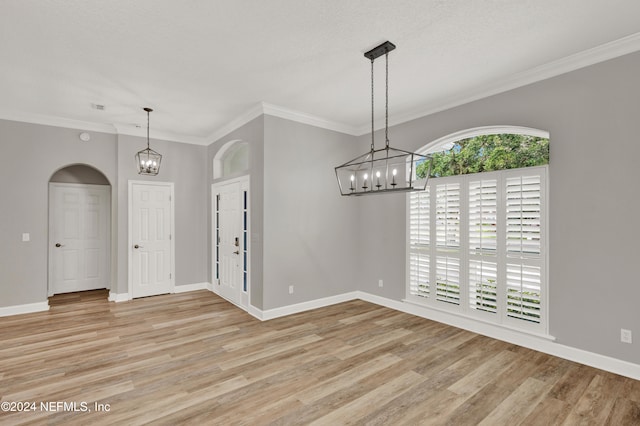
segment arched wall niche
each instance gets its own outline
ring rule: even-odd
[[[248,173],[250,165],[249,156],[249,144],[242,140],[233,140],[224,144],[213,159],[213,180],[237,176]]]
[[[111,185],[108,179],[101,171],[94,167],[86,164],[72,164],[61,168],[54,172],[48,182],[65,183],[89,184],[100,185]]]

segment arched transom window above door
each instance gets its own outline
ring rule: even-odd
[[[217,179],[237,176],[248,173],[249,169],[249,145],[247,142],[240,140],[235,140],[226,143],[218,152],[213,159],[213,178]]]

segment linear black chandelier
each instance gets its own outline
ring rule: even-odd
[[[135,157],[138,169],[138,173],[142,175],[150,175],[154,176],[158,174],[160,168],[160,164],[163,156],[149,147],[149,114],[154,110],[150,108],[146,107],[142,109],[147,112],[147,148],[138,152]]]
[[[392,42],[387,41],[364,54],[371,62],[371,146],[370,151],[350,161],[335,168],[336,175],[342,196],[355,196],[394,192],[403,192],[424,190],[430,173],[432,157],[390,147],[388,132],[388,54],[396,47]],[[385,82],[385,147],[376,150],[374,143],[374,60],[385,54],[386,65]],[[416,166],[429,160],[429,170],[424,181],[416,179]]]

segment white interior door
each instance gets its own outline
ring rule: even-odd
[[[242,260],[244,256],[244,249],[242,245],[243,231],[241,225],[242,210],[241,201],[241,185],[239,181],[218,186],[214,191],[217,222],[215,228],[218,242],[215,255],[216,259],[215,266],[217,270],[217,292],[226,299],[241,306],[243,271]]]
[[[173,254],[172,235],[173,223],[172,184],[162,184],[138,182],[130,182],[130,254],[130,290],[133,298],[169,293],[174,291],[173,266]]]
[[[110,186],[100,185],[49,183],[50,215],[49,245],[49,295],[105,288],[109,287],[110,210]]]

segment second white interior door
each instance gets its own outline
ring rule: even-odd
[[[110,206],[110,186],[60,183],[50,183],[50,219],[49,252],[50,271],[49,280],[49,295],[105,288],[110,288],[108,266],[110,241],[109,234]]]
[[[172,250],[172,218],[173,212],[171,195],[172,191],[172,184],[165,184],[131,183],[130,187],[131,195],[131,226],[130,230],[131,252],[131,294],[133,298],[169,293],[173,291]]]

